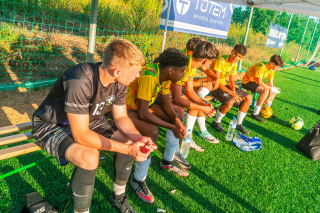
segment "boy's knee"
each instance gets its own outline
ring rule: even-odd
[[[245,95],[244,101],[247,102],[251,103],[252,101],[252,96],[251,95],[247,95],[246,97]]]
[[[231,109],[235,102],[232,100],[226,103],[226,107],[229,109]]]
[[[89,149],[84,152],[83,153],[83,159],[84,159],[79,166],[84,169],[89,170],[93,170],[97,168],[99,163],[99,154],[100,154],[98,149],[89,148]]]
[[[147,134],[149,135],[146,135],[152,139],[154,143],[157,143],[158,135],[159,135],[159,131],[157,127],[158,126],[153,125],[149,125],[148,128]]]

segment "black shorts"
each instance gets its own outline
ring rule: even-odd
[[[260,86],[255,82],[250,82],[246,84],[242,84],[242,86],[243,88],[248,90],[252,92],[253,93],[255,93],[257,88]]]
[[[48,123],[42,120],[38,117],[34,115],[32,124],[33,128],[32,133],[35,137],[37,141],[42,147],[46,151],[52,156],[55,157],[58,162],[62,165],[67,165],[68,161],[65,156],[67,149],[74,143],[76,143],[73,138],[70,127],[69,125],[65,126],[54,124]],[[89,129],[99,134],[109,138],[118,130],[113,120],[104,116],[97,120],[89,123]]]
[[[214,96],[216,98],[223,104],[225,104],[230,101],[233,100],[232,96],[231,96],[227,93],[219,88],[216,90],[214,90],[210,92],[210,95]],[[249,95],[251,95],[250,94],[236,87],[235,89],[236,93],[241,99]],[[227,85],[225,86],[229,89],[232,89]]]

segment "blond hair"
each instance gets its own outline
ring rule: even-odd
[[[109,68],[110,66],[119,65],[123,67],[129,67],[140,64],[141,66],[145,63],[145,59],[143,54],[142,51],[131,42],[125,39],[119,38],[118,39],[114,39],[109,43],[104,52],[103,61],[103,68]]]

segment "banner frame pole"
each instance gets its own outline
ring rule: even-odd
[[[291,14],[287,28],[287,36],[288,38],[289,30],[290,26],[293,14],[292,12]],[[280,56],[282,55],[285,44],[284,44],[282,48],[281,47]]]
[[[302,38],[298,51],[295,61],[296,64],[298,59],[298,58],[301,48],[303,41],[306,31],[307,27],[309,22],[310,16],[308,16],[307,24],[306,25]]]
[[[245,36],[244,43],[242,44],[246,45],[247,39],[248,36],[251,23],[252,16],[254,7],[251,7],[250,13],[247,26]],[[241,59],[238,65],[238,70],[241,70],[242,66],[242,61]]]
[[[319,18],[318,17],[317,21],[312,37],[312,38],[308,49],[305,60],[307,60],[308,55],[310,50],[311,45],[313,41],[314,37],[317,27],[317,26],[319,22]]]
[[[87,56],[86,61],[89,62],[94,62],[94,54],[96,39],[97,20],[98,10],[98,6],[99,0],[92,0],[91,3],[90,15],[90,19],[89,38],[88,43]]]
[[[161,53],[164,51],[166,41],[167,27],[169,16],[171,5],[171,1],[173,0],[169,0],[167,12],[165,25],[164,30],[163,38],[162,42]]]

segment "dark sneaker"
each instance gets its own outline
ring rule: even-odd
[[[319,115],[320,115],[320,110],[316,113]]]
[[[177,166],[173,164],[172,163],[168,165],[164,165],[161,160],[160,165],[160,167],[163,169],[170,171],[178,175],[179,176],[183,177],[187,177],[189,174],[186,170],[182,169]]]
[[[278,117],[272,114],[271,117],[272,118],[276,118]]]
[[[251,114],[251,117],[256,120],[260,122],[265,123],[266,121],[262,119],[260,115],[258,113],[257,115]]]
[[[213,136],[207,131],[207,130],[203,132],[199,131],[198,133],[198,137],[199,136],[205,140],[211,143],[217,144],[218,142],[219,144],[219,140],[218,140]]]
[[[195,143],[194,140],[192,140],[190,146],[190,148],[194,149],[196,151],[200,152],[204,152],[204,148],[203,148]]]
[[[150,190],[148,188],[144,179],[144,181],[137,181],[132,178],[130,182],[130,183],[132,187],[136,192],[136,193],[140,199],[147,203],[153,203],[154,201],[154,197]]]
[[[213,120],[212,125],[218,132],[224,133],[225,132],[221,124],[222,123],[218,123],[214,121]]]
[[[110,205],[116,209],[121,213],[136,213],[130,205],[128,201],[128,197],[124,194],[120,198],[116,198],[114,192],[112,192],[112,194],[109,199],[109,201]]]
[[[175,152],[174,161],[176,163],[182,168],[187,169],[191,169],[191,166],[185,159],[182,155],[180,151],[181,150]]]
[[[237,124],[236,129],[245,134],[249,134],[249,130],[248,132],[242,124],[239,125],[238,126]]]

